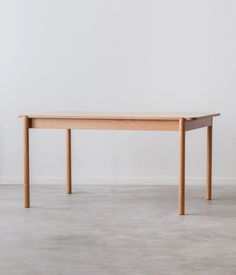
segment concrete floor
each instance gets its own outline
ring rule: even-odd
[[[45,274],[54,275],[68,275],[72,274],[87,275],[99,274],[103,275],[120,274],[137,275],[141,274],[148,275],[156,274],[181,275],[203,274],[222,275],[236,274],[236,186],[215,186],[214,199],[211,203],[204,200],[204,187],[187,187],[187,216],[181,216],[177,215],[177,186],[75,186],[73,195],[64,195],[64,188],[60,186],[32,186],[32,209],[22,209],[22,191],[20,186],[2,186],[0,189],[0,274],[29,275]]]

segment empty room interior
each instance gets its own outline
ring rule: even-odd
[[[236,131],[234,119],[236,115],[236,2],[232,0],[177,1],[173,0],[43,0],[39,1],[21,0],[0,0],[0,229],[0,275],[205,275],[236,275]]]

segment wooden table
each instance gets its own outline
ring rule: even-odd
[[[66,129],[66,154],[67,158],[66,165],[66,179],[67,193],[72,194],[71,157],[71,129],[116,130],[163,131],[179,131],[179,215],[185,215],[185,133],[188,131],[200,128],[207,127],[207,169],[206,192],[206,199],[211,201],[212,195],[212,139],[213,117],[220,115],[219,113],[144,113],[130,114],[124,113],[46,113],[42,114],[24,115],[20,116],[23,120],[24,142],[24,208],[30,208],[30,188],[29,133],[29,129]]]

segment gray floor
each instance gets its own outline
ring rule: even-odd
[[[214,193],[215,199],[211,202],[204,201],[204,187],[187,187],[187,216],[181,216],[177,215],[177,186],[76,186],[74,195],[64,195],[64,188],[60,186],[33,186],[32,191],[32,209],[22,209],[22,191],[20,186],[2,186],[0,188],[0,274],[34,275],[38,274],[63,275],[77,274],[86,275],[100,274],[104,275],[109,274],[149,275],[156,274],[180,275],[201,274],[223,275],[236,274],[236,186],[217,186]]]

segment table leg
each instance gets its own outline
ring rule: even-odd
[[[185,213],[185,119],[180,119],[179,124],[179,130],[180,138],[179,151],[180,149],[179,156],[179,213],[180,215],[184,215]]]
[[[206,194],[206,198],[207,200],[211,200],[212,198],[212,127],[213,129],[212,125],[207,127],[207,179]]]
[[[25,116],[23,119],[23,129],[24,151],[24,169],[23,173],[24,181],[24,207],[26,208],[30,208],[30,180],[29,161],[29,118]]]
[[[67,129],[66,132],[66,190],[67,194],[71,194],[72,192],[71,175],[71,129]]]

